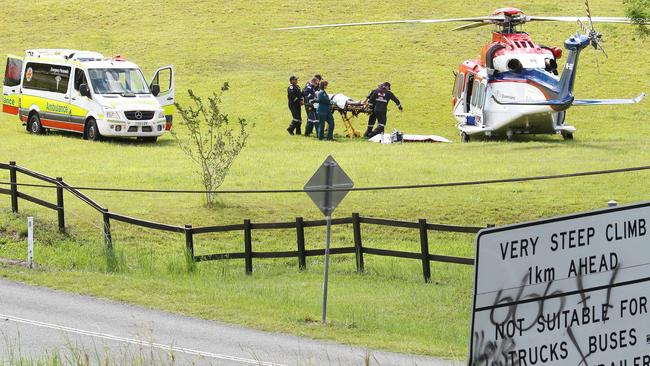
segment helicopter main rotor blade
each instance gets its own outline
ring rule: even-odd
[[[293,30],[304,29],[327,28],[349,27],[362,26],[396,24],[430,24],[435,23],[458,22],[487,22],[487,24],[494,22],[504,21],[504,16],[489,16],[487,17],[457,18],[453,19],[431,19],[409,20],[378,21],[374,22],[343,23],[337,24],[312,25],[310,26],[300,26],[280,28],[276,28],[275,30]]]
[[[602,42],[597,42],[597,49],[598,49],[604,54],[607,59],[608,57],[608,55],[601,43]]]
[[[548,21],[571,22],[575,22],[579,21],[584,22],[590,22],[588,17],[549,16],[527,16],[527,21]],[[632,19],[625,17],[592,17],[591,20],[592,23],[613,23],[632,24]],[[641,24],[650,25],[650,19],[646,19],[641,22]]]
[[[593,32],[594,28],[594,27],[592,18],[590,9],[589,0],[585,0],[586,11],[588,20],[589,20],[590,27]]]
[[[473,23],[472,23],[464,25],[451,29],[451,31],[459,31],[476,28],[493,24],[492,22],[475,22]]]

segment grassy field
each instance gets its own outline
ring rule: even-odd
[[[290,117],[285,96],[288,76],[295,72],[305,80],[317,71],[330,80],[330,90],[361,99],[376,83],[389,80],[406,110],[400,115],[394,108],[389,114],[389,125],[409,133],[434,133],[458,141],[450,106],[453,72],[462,60],[475,57],[489,36],[488,29],[449,33],[453,25],[412,25],[287,32],[272,31],[274,27],[336,22],[437,17],[483,16],[507,4],[497,1],[416,1],[383,3],[353,2],[347,6],[325,1],[220,1],[183,2],[109,1],[53,1],[4,3],[0,21],[7,26],[0,53],[20,54],[27,48],[52,47],[90,49],[108,54],[122,54],[140,65],[147,76],[161,65],[175,64],[178,101],[186,102],[186,88],[205,95],[229,80],[232,88],[224,98],[226,111],[256,123],[249,144],[235,163],[223,187],[228,189],[301,188],[328,154],[332,154],[359,186],[428,183],[561,173],[649,164],[650,102],[632,106],[571,109],[566,119],[578,128],[574,142],[563,142],[559,136],[539,136],[491,142],[383,146],[340,137],[334,144],[285,134]],[[244,276],[242,261],[200,263],[196,273],[185,273],[182,236],[158,234],[114,222],[113,233],[122,268],[116,273],[107,273],[102,250],[101,217],[70,196],[65,196],[70,236],[55,235],[55,214],[21,201],[21,211],[37,216],[37,269],[0,268],[1,275],[28,282],[266,329],[403,352],[413,352],[462,359],[466,354],[472,287],[472,268],[433,264],[433,284],[422,284],[419,262],[368,257],[364,276],[354,273],[354,257],[337,256],[332,264],[329,326],[319,326],[322,259],[311,259],[306,272],[299,271],[295,260],[256,260],[253,276]],[[576,179],[460,188],[351,193],[336,211],[339,216],[357,212],[367,216],[467,225],[503,224],[603,207],[610,198],[626,204],[648,198],[647,172]],[[197,189],[201,187],[191,164],[168,135],[153,146],[126,141],[91,143],[72,135],[53,133],[46,136],[29,136],[13,116],[0,115],[0,162],[16,160],[19,164],[51,176],[62,176],[72,185],[146,188]],[[261,222],[319,218],[320,214],[306,195],[221,195],[219,209],[203,208],[201,196],[93,192],[89,195],[113,211],[165,223],[202,225],[238,223],[247,218]],[[601,25],[610,57],[596,74],[593,54],[588,51],[581,60],[575,95],[586,98],[631,97],[650,89],[646,76],[650,71],[648,40],[637,39],[632,27]],[[0,199],[0,257],[25,257],[25,216],[11,216],[8,196]],[[417,231],[363,229],[370,246],[418,251]],[[474,256],[472,236],[435,234],[430,240],[433,253]],[[526,26],[537,42],[550,46],[560,45],[577,27],[573,24],[534,23]],[[541,15],[583,15],[583,2],[577,1],[558,5],[551,0],[517,2],[527,13]],[[207,235],[196,242],[197,254],[241,250],[242,235]],[[295,236],[294,232],[255,233],[255,242],[265,249],[292,250]],[[622,16],[621,1],[603,0],[591,4],[594,15]],[[350,245],[352,238],[349,228],[334,231],[334,246]],[[308,248],[321,248],[324,231],[308,230]],[[43,198],[54,198],[53,191],[25,189]],[[0,180],[7,181],[7,173],[0,171]],[[34,6],[48,11],[25,11]],[[355,122],[361,130],[365,121]]]

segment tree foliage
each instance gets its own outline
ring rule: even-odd
[[[219,92],[213,92],[211,96],[207,98],[207,104],[189,88],[188,93],[193,105],[186,107],[177,102],[175,105],[181,120],[180,125],[187,129],[187,136],[182,136],[172,129],[172,135],[183,151],[198,167],[197,171],[201,179],[202,184],[206,191],[205,198],[207,207],[212,207],[215,203],[216,195],[214,191],[220,187],[225,179],[232,164],[246,144],[249,134],[248,130],[249,122],[243,118],[237,118],[236,123],[232,123],[228,115],[222,112],[221,107],[223,94],[230,89],[228,82],[224,82]],[[239,130],[236,134],[235,129]]]
[[[632,19],[633,23],[638,24],[638,33],[643,37],[650,36],[650,30],[646,24],[650,21],[650,0],[624,0],[625,8],[625,15]]]

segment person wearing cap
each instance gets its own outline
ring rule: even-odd
[[[294,74],[289,78],[290,84],[287,90],[288,100],[288,106],[291,112],[292,116],[292,120],[287,130],[291,136],[295,134],[301,135],[301,126],[302,122],[301,111],[301,107],[303,100],[302,93],[298,85],[298,79]]]
[[[307,120],[305,131],[305,136],[310,136],[314,127],[319,123],[315,105],[316,103],[316,89],[318,88],[319,80],[315,77],[307,83],[302,92],[305,110],[306,110]]]
[[[367,138],[370,133],[372,133],[372,131],[376,122],[376,117],[373,110],[369,115],[367,129],[363,136]],[[373,105],[369,103],[370,98],[373,94],[374,93],[378,91],[382,84],[379,84],[376,89],[371,90],[363,102],[367,102],[370,108],[372,109]]]
[[[399,110],[404,111],[399,100],[391,91],[391,84],[388,82],[383,83],[376,92],[373,92],[368,101],[369,103],[373,105],[373,112],[377,119],[378,125],[374,130],[367,135],[367,138],[371,138],[379,134],[383,134],[387,121],[387,104],[392,100],[397,105]]]
[[[326,91],[328,83],[325,79],[320,82],[320,89],[317,95],[318,106],[317,110],[318,116],[319,121],[317,125],[317,133],[319,141],[324,139],[324,125],[326,121],[328,123],[328,127],[327,140],[334,140],[333,136],[334,126],[334,121],[332,112],[331,108],[332,102],[329,96]]]

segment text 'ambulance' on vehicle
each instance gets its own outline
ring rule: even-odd
[[[19,116],[28,131],[34,134],[40,134],[49,129],[80,132],[85,139],[98,140],[103,136],[122,137],[136,137],[141,140],[153,142],[171,128],[174,104],[174,77],[173,66],[166,66],[157,70],[151,82],[147,83],[139,67],[120,56],[109,58],[95,52],[58,49],[35,49],[26,51],[25,57],[8,56],[4,78],[2,108],[3,112]]]

